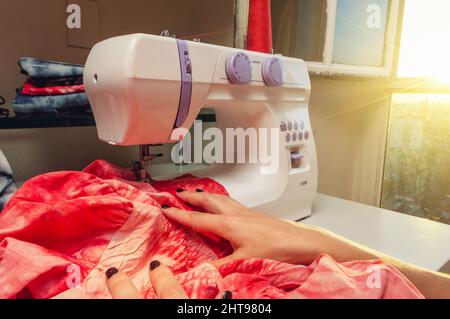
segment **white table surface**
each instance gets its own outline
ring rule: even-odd
[[[312,216],[302,221],[302,223],[321,227],[354,241],[404,261],[432,270],[436,271],[446,264],[450,258],[450,226],[424,219],[361,204],[321,194],[318,194],[314,203]]]

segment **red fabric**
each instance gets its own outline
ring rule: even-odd
[[[158,182],[152,185],[125,180],[133,177],[129,170],[121,169],[101,160],[89,166],[84,172],[60,172],[47,174],[34,178],[23,185],[9,202],[0,218],[0,298],[111,298],[105,282],[105,271],[113,265],[128,274],[142,296],[148,298],[156,297],[148,277],[148,265],[151,260],[158,259],[170,267],[191,298],[215,298],[225,290],[231,290],[235,298],[422,298],[420,292],[394,268],[379,261],[357,261],[339,264],[329,256],[323,255],[310,265],[292,265],[269,260],[255,259],[234,261],[217,269],[207,262],[228,255],[232,250],[228,242],[221,239],[205,237],[167,220],[161,212],[161,205],[192,209],[178,200],[175,191],[180,187],[193,191],[200,188],[207,192],[228,195],[223,186],[208,178],[199,179],[189,175],[173,180]],[[374,288],[369,284],[376,270],[380,284]]]
[[[270,0],[250,0],[249,5],[248,33],[247,38],[247,48],[248,50],[266,53],[271,53],[273,48],[272,31],[271,13]]]
[[[76,93],[80,93],[85,92],[84,85],[61,86],[38,87],[27,81],[24,85],[20,93],[24,95],[35,96],[61,95]]]
[[[120,179],[125,180],[132,181],[136,179],[134,172],[130,169],[126,169],[118,167],[111,165],[107,162],[102,160],[99,160],[94,162],[84,169],[83,172],[91,174],[101,179]]]

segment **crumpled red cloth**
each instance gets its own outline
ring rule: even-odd
[[[23,185],[16,193],[0,216],[0,298],[112,298],[105,284],[105,270],[114,266],[127,273],[144,298],[156,298],[148,276],[148,263],[156,258],[168,265],[191,298],[215,298],[226,289],[232,291],[234,298],[423,298],[420,292],[396,269],[379,261],[360,261],[337,263],[330,256],[322,255],[310,265],[294,265],[262,259],[236,260],[217,269],[207,262],[230,254],[232,250],[228,242],[203,236],[167,220],[161,212],[161,206],[165,204],[190,210],[188,206],[177,199],[176,188],[194,190],[200,188],[207,192],[227,195],[225,188],[209,178],[198,178],[188,175],[173,180],[158,182],[151,185],[134,181],[132,172],[114,166],[104,161],[97,161],[82,172],[60,172],[45,174],[32,179]]]

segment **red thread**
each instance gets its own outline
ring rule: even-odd
[[[271,53],[273,48],[272,35],[270,0],[250,0],[249,5],[248,36],[247,34],[247,48],[248,50],[266,53]]]

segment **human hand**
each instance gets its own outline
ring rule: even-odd
[[[151,261],[149,269],[149,276],[153,287],[159,299],[188,299],[188,296],[182,286],[177,281],[174,275],[168,267],[158,261]],[[124,273],[113,267],[106,270],[107,285],[113,299],[141,299],[142,297],[128,276]],[[219,295],[219,298],[226,299],[232,299],[232,292],[226,291]]]
[[[297,225],[253,211],[227,196],[206,193],[201,191],[195,192],[190,192],[180,189],[177,196],[188,204],[207,213],[186,211],[175,208],[168,208],[163,210],[165,216],[171,220],[205,234],[211,233],[229,241],[234,249],[234,253],[224,258],[211,262],[217,266],[224,264],[236,259],[257,258],[263,258],[296,264],[309,264],[319,256],[321,252],[318,243],[322,241],[323,235],[321,231],[313,227]]]
[[[346,239],[323,229],[299,224],[294,225],[288,222],[267,216],[254,211],[226,196],[205,193],[200,190],[196,192],[190,192],[179,190],[178,195],[180,199],[194,207],[198,208],[207,213],[185,211],[174,208],[170,208],[163,210],[166,217],[185,226],[193,228],[196,232],[215,234],[229,241],[234,249],[234,253],[224,258],[211,262],[217,266],[224,264],[236,259],[257,258],[270,259],[295,264],[309,265],[321,254],[328,254],[339,263],[354,260],[369,260],[378,259],[397,268],[428,298],[449,298],[450,276],[429,271],[401,261]]]

